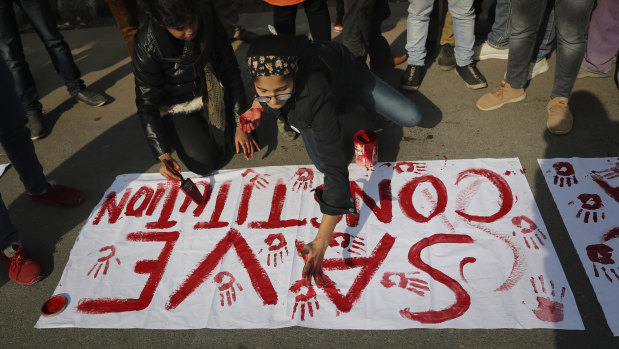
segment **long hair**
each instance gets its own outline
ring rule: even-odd
[[[164,27],[176,27],[184,23],[193,18],[194,15],[197,14],[200,6],[201,0],[143,0],[147,8],[147,13],[149,13],[156,22]]]

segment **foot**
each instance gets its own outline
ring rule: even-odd
[[[489,45],[487,41],[482,44],[473,47],[474,53],[473,58],[474,60],[497,59],[501,59],[505,60],[508,59],[509,48],[503,49],[497,49]]]
[[[484,111],[488,111],[497,109],[508,103],[518,102],[523,100],[527,97],[523,87],[519,89],[512,88],[506,81],[502,81],[499,87],[489,93],[485,94],[477,101],[476,105],[480,110]]]
[[[9,278],[15,282],[22,285],[31,285],[42,279],[45,273],[43,268],[18,241],[0,252],[0,259],[3,263],[8,273]]]
[[[33,140],[44,138],[48,133],[43,120],[41,111],[28,111],[26,114],[28,120],[25,126],[30,129],[31,136],[29,137]]]
[[[530,80],[538,75],[539,75],[548,71],[549,69],[549,65],[546,59],[547,58],[544,58],[538,62],[534,63],[530,63],[529,66],[528,80]],[[506,79],[506,71],[504,74],[504,79]]]
[[[441,46],[438,58],[438,64],[440,69],[446,71],[452,70],[456,67],[456,63],[454,51],[454,47],[449,44],[446,44]]]
[[[423,78],[424,70],[424,66],[408,65],[405,71],[400,80],[400,88],[406,90],[410,91],[414,91],[418,90]]]
[[[341,33],[343,31],[342,18],[337,18],[335,22],[334,29],[335,32]]]
[[[578,73],[577,78],[584,78],[588,77],[597,78],[606,78],[611,76],[612,71],[610,71],[606,73],[599,73],[591,72],[582,68],[581,67]]]
[[[461,67],[456,65],[456,71],[459,76],[463,79],[467,87],[474,90],[484,88],[488,86],[485,78],[472,62],[471,64]]]
[[[239,28],[239,29],[235,31],[235,33],[233,37],[234,40],[240,40],[246,43],[250,43],[256,40],[259,36],[253,32],[246,30],[243,28]]]
[[[562,134],[566,134],[570,132],[572,128],[573,124],[573,117],[569,109],[568,104],[568,99],[564,97],[555,97],[550,100],[547,106],[548,115],[547,128],[551,133],[559,135]]]
[[[107,98],[103,95],[99,93],[95,92],[84,87],[78,93],[75,97],[79,101],[94,107],[98,107],[103,105],[107,102]]]
[[[45,191],[40,194],[27,194],[33,202],[40,203],[45,203],[52,204],[63,207],[73,207],[79,205],[83,200],[84,196],[82,192],[74,188],[56,184],[51,180],[47,185]]]
[[[403,63],[407,60],[408,56],[408,54],[403,54],[405,55],[397,56],[393,56],[392,58],[394,67],[399,65]]]

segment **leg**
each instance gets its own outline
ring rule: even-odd
[[[495,10],[495,20],[492,26],[492,30],[488,35],[487,44],[493,48],[498,49],[507,49],[509,46],[509,39],[511,32],[512,9],[511,0],[497,0]]]
[[[391,53],[391,48],[387,40],[382,36],[381,25],[384,19],[388,18],[391,12],[387,0],[376,0],[373,7],[368,42],[368,52],[370,59],[370,67],[374,70],[379,70],[386,67],[390,69],[394,67],[394,62]]]
[[[446,11],[443,24],[440,40],[440,46],[447,45],[455,46],[455,43],[453,27],[453,18],[448,10]]]
[[[473,51],[473,47],[475,39],[474,33],[475,25],[475,14],[472,0],[449,0],[449,10],[453,17],[453,28],[455,39],[455,50],[456,62],[458,66],[463,67],[472,63]]]
[[[433,6],[433,0],[409,0],[407,23],[407,42],[405,47],[409,55],[408,62],[409,65],[418,66],[425,66],[426,49],[425,46],[427,38],[429,21]]]
[[[343,24],[346,29],[343,32],[343,43],[359,61],[365,62],[368,52],[368,48],[369,44],[368,40],[371,23],[371,10],[375,0],[344,0],[345,8],[344,22]]]
[[[13,243],[19,240],[19,236],[16,229],[12,223],[8,214],[7,208],[2,200],[0,194],[0,254],[5,248],[9,247]]]
[[[238,9],[235,1],[231,0],[213,0],[212,2],[216,8],[219,15],[220,19],[229,38],[233,38],[235,35],[237,30],[240,30],[239,17],[238,13]]]
[[[549,56],[552,51],[556,36],[554,4],[550,1],[544,14],[544,16],[540,28],[546,28],[542,33],[541,29],[538,33],[537,39],[533,55],[531,61],[532,63],[541,61],[543,59]]]
[[[343,19],[345,12],[344,4],[344,0],[336,0],[336,14],[337,18],[342,19]]]
[[[322,172],[319,159],[317,147],[314,138],[314,134],[312,129],[301,130],[301,136],[305,146],[307,153],[315,167],[321,172]]]
[[[309,24],[313,40],[324,41],[331,41],[331,26],[329,13],[326,0],[305,0],[303,3],[306,14]]]
[[[280,35],[288,37],[294,37],[296,32],[296,23],[297,5],[292,5],[290,6],[273,6],[273,16],[274,26],[278,33]]]
[[[134,56],[134,40],[139,28],[139,24],[137,0],[105,0],[110,10],[116,21],[125,43],[127,49],[132,60]]]
[[[611,71],[613,67],[612,59],[619,49],[619,18],[619,2],[611,0],[597,0],[597,6],[593,13],[589,30],[587,47],[585,57],[582,63],[582,68],[587,71],[594,73],[611,75]]]

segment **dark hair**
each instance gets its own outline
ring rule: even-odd
[[[186,22],[192,18],[198,11],[200,0],[144,0],[148,12],[157,23],[165,27],[175,27]]]

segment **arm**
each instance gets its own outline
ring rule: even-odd
[[[319,229],[314,240],[303,247],[301,254],[306,257],[306,263],[303,270],[302,277],[307,280],[311,286],[311,280],[313,276],[317,284],[321,285],[325,285],[324,275],[322,269],[322,263],[325,253],[338,220],[339,216],[323,214]]]

